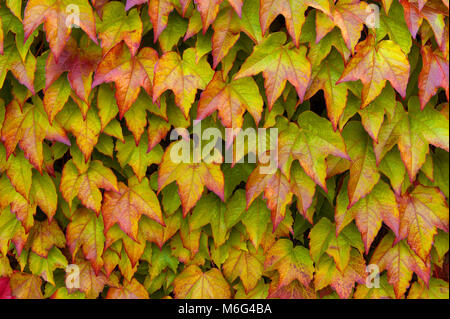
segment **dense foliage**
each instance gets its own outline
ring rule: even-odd
[[[448,0],[122,0],[0,0],[0,298],[424,298],[448,298],[449,294],[449,152],[449,33]],[[204,130],[216,128],[222,135],[204,157],[195,159],[197,148],[211,140]],[[189,162],[174,161],[172,150],[186,146],[195,148]],[[258,144],[242,138],[244,129],[268,128],[257,136]],[[263,155],[276,154],[276,169],[264,173]],[[224,160],[226,149],[232,152],[231,161]],[[77,275],[79,286],[66,278]],[[181,132],[178,140],[170,138],[172,132]],[[276,127],[276,144],[270,137]]]

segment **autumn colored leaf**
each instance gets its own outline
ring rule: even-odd
[[[172,160],[172,154],[183,148],[190,147],[189,142],[181,140],[171,144],[165,152],[161,162],[158,177],[158,192],[169,184],[175,181],[177,183],[183,208],[183,215],[185,217],[202,195],[204,187],[205,186],[216,194],[223,200],[224,198],[224,179],[223,174],[218,163],[205,163],[203,160],[198,163],[191,164],[182,160],[177,163]]]
[[[356,53],[348,63],[340,78],[337,83],[360,80],[364,84],[361,97],[362,101],[361,107],[364,108],[378,96],[388,80],[396,91],[404,98],[406,95],[406,84],[407,86],[410,70],[410,65],[405,55],[398,45],[391,40],[385,40],[375,44],[375,38],[370,34],[367,39],[357,45],[355,49]]]
[[[130,49],[132,57],[136,54],[140,45],[142,34],[142,24],[137,9],[130,10],[127,15],[124,9],[125,9],[123,4],[117,1],[112,2],[109,2],[103,7],[101,23],[98,24],[99,40],[100,38],[103,52],[105,54],[118,43],[123,40]]]
[[[115,95],[119,109],[119,113],[121,117],[128,111],[137,98],[141,87],[150,95],[152,94],[153,69],[158,58],[157,52],[151,48],[143,48],[134,56],[132,56],[127,46],[122,42],[109,50],[97,67],[92,85],[94,87],[102,83],[109,82],[114,82],[116,90]]]
[[[320,186],[325,190],[328,190],[325,182],[326,170],[325,157],[330,154],[346,159],[349,159],[343,139],[339,132],[334,132],[331,123],[311,112],[303,112],[298,120],[298,126],[294,123],[290,123],[288,127],[280,133],[279,140],[279,160],[278,164],[284,174],[289,176],[290,168],[293,160],[299,160],[300,164],[307,174]]]
[[[131,282],[125,281],[122,287],[118,288],[113,287],[109,290],[106,299],[148,299],[148,294],[146,290],[137,280],[133,278]]]
[[[85,36],[80,42],[79,46],[71,37],[67,42],[59,56],[49,54],[46,64],[46,81],[45,83],[46,89],[50,89],[52,83],[61,76],[64,72],[68,72],[67,77],[72,88],[78,97],[84,102],[89,105],[89,98],[91,90],[92,75],[101,57],[101,50]],[[44,105],[51,122],[54,115],[61,109],[61,105],[54,101],[54,97],[50,97],[47,105]],[[87,115],[84,110],[83,116]]]
[[[279,279],[278,286],[281,287],[288,285],[294,280],[296,279],[305,286],[308,286],[313,277],[313,263],[307,249],[301,246],[297,246],[293,247],[292,242],[286,239],[279,239],[272,247],[266,255],[264,266],[265,270],[277,270],[279,274]]]
[[[144,214],[164,226],[164,222],[161,212],[160,205],[155,194],[150,188],[146,178],[140,182],[135,178],[131,178],[128,182],[128,186],[120,182],[118,185],[118,192],[114,190],[105,192],[102,207],[102,212],[106,231],[117,222],[121,228],[127,235],[136,240],[137,236],[139,218]]]
[[[171,89],[175,95],[175,101],[177,105],[187,119],[189,111],[194,100],[197,89],[205,89],[207,85],[211,80],[214,74],[205,57],[196,63],[195,54],[195,50],[191,48],[184,51],[182,59],[176,52],[167,52],[159,59],[155,66],[155,73],[153,85],[153,101],[155,102],[165,90]]]
[[[430,272],[430,268],[429,261],[425,262],[420,259],[409,247],[403,240],[395,244],[394,237],[391,233],[388,233],[378,245],[371,258],[370,262],[378,265],[380,271],[387,270],[389,284],[393,285],[396,297],[399,298],[405,293],[408,288],[414,272],[420,278],[426,282],[429,282]]]
[[[437,233],[437,228],[448,232],[449,222],[448,206],[442,194],[437,189],[418,185],[412,192],[398,199],[400,207],[400,226],[399,239],[407,238],[407,241],[412,250],[423,260],[427,259],[431,249],[434,237]]]
[[[187,268],[174,279],[174,288],[175,298],[192,299],[229,299],[231,296],[230,288],[219,269],[213,268],[206,272],[203,272],[199,267],[191,265]]]
[[[419,98],[421,106],[421,109],[423,109],[431,97],[436,94],[438,88],[440,87],[444,88],[448,99],[449,97],[449,88],[448,61],[443,57],[441,53],[437,51],[433,52],[431,48],[425,45],[421,50],[423,62],[423,67],[419,76]]]
[[[286,40],[286,34],[279,32],[269,35],[262,43],[256,46],[251,54],[244,63],[239,71],[234,78],[235,80],[262,72],[265,80],[265,86],[269,109],[271,109],[285,87],[286,81],[288,81],[294,86],[301,101],[303,101],[311,73],[311,67],[309,62],[306,57],[306,49],[303,45],[298,48],[293,48],[291,44],[285,44]]]
[[[43,295],[41,291],[41,287],[42,281],[40,277],[25,273],[21,272],[16,272],[11,275],[10,282],[10,286],[12,291],[12,295],[17,298],[22,299],[43,299]]]
[[[373,241],[381,228],[383,222],[389,226],[396,235],[399,235],[400,218],[399,211],[397,207],[395,195],[386,183],[380,180],[374,187],[368,195],[360,200],[353,206],[349,209],[347,209],[349,203],[345,186],[341,190],[339,196],[338,194],[335,214],[336,226],[338,232],[354,219],[356,220],[356,224],[361,233],[367,255]]]
[[[70,37],[72,26],[76,25],[82,29],[96,44],[97,40],[94,16],[91,6],[87,0],[64,0],[66,1],[47,0],[43,2],[39,0],[29,0],[25,8],[23,23],[26,40],[40,24],[44,23],[44,27],[50,47],[54,56],[58,60],[66,44]],[[78,10],[79,15],[77,20],[72,14],[74,10]],[[77,9],[73,9],[75,5]]]
[[[25,156],[35,168],[42,172],[43,158],[42,141],[46,139],[57,141],[70,145],[70,142],[61,126],[57,123],[50,124],[44,112],[41,101],[36,99],[33,105],[27,104],[21,109],[19,104],[14,100],[7,106],[5,116],[5,121],[1,132],[2,140],[5,145],[7,157],[11,155],[18,143],[20,147],[24,152]]]
[[[219,71],[215,73],[214,77],[202,93],[198,106],[197,115],[200,120],[208,116],[217,110],[223,125],[228,128],[237,129],[241,128],[243,123],[243,113],[247,110],[253,117],[257,125],[260,120],[263,107],[263,102],[256,84],[251,78],[243,78],[226,83],[222,72]]]
[[[61,179],[60,190],[63,197],[71,207],[73,199],[77,196],[86,207],[92,209],[98,214],[100,211],[102,200],[102,195],[99,189],[100,188],[111,191],[117,191],[118,189],[116,177],[113,172],[99,161],[93,161],[83,165],[79,165],[70,159],[64,166]]]
[[[74,257],[79,249],[81,248],[87,260],[91,262],[97,273],[103,265],[103,261],[101,257],[103,252],[105,239],[103,232],[103,222],[101,218],[96,216],[95,213],[84,208],[79,208],[73,215],[72,220],[67,227],[66,236],[69,249],[72,255],[72,259],[76,259]]]

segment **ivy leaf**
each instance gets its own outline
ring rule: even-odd
[[[35,221],[34,225],[31,230],[29,236],[26,248],[30,247],[32,251],[41,257],[46,258],[50,250],[54,247],[63,248],[65,245],[65,237],[57,222],[54,219],[52,222],[46,221],[38,222],[40,221]]]
[[[137,146],[136,146],[135,142],[131,136],[126,136],[124,144],[119,142],[116,144],[117,158],[122,167],[125,167],[126,164],[130,165],[135,173],[139,181],[143,181],[142,180],[146,174],[148,166],[155,164],[160,164],[163,156],[163,151],[160,145],[158,145],[149,152],[147,152],[148,148],[146,136],[141,140]]]
[[[246,293],[255,288],[258,283],[258,280],[262,277],[264,258],[262,254],[262,248],[258,251],[248,251],[237,249],[232,249],[229,253],[228,257],[222,267],[223,273],[228,280],[232,282],[238,277],[240,277]]]
[[[141,49],[137,55],[132,56],[127,46],[122,42],[109,50],[97,67],[92,85],[94,87],[102,83],[109,82],[115,82],[115,86],[116,90],[115,95],[121,119],[130,108],[137,98],[141,87],[150,95],[152,94],[153,70],[158,57],[157,53],[154,49],[147,47]]]
[[[148,180],[145,178],[140,182],[134,177],[128,180],[128,186],[120,182],[118,185],[118,191],[113,190],[105,192],[102,207],[102,214],[104,219],[105,231],[108,231],[110,227],[117,223],[124,232],[133,239],[137,241],[138,226],[138,222],[142,214],[147,216],[164,226],[163,218],[158,200],[154,192],[150,189]]]
[[[330,154],[346,159],[349,159],[343,139],[339,132],[334,132],[330,122],[310,111],[306,111],[301,114],[298,119],[298,125],[290,123],[288,127],[280,133],[279,140],[279,166],[281,170],[285,175],[289,176],[290,167],[293,160],[299,160],[300,164],[307,174],[320,186],[325,190],[328,190],[325,182],[326,170],[325,157]]]
[[[197,6],[197,10],[200,12],[203,28],[203,33],[205,33],[208,28],[215,20],[219,11],[219,6],[223,0],[194,0]]]
[[[32,53],[28,52],[25,59],[22,59],[16,47],[15,43],[11,42],[6,42],[3,46],[3,55],[0,55],[0,86],[4,86],[3,85],[8,69],[12,72],[14,76],[21,84],[25,85],[32,94],[35,92],[34,87],[34,81],[36,66],[36,59]]]
[[[130,281],[125,280],[122,286],[118,288],[113,287],[109,289],[105,299],[147,299],[149,298],[147,290],[134,278]]]
[[[301,1],[279,0],[260,0],[260,21],[263,35],[265,34],[276,17],[280,14],[284,15],[287,30],[293,41],[298,48],[300,35],[303,24],[305,21],[305,12],[307,8],[307,3]]]
[[[419,257],[425,261],[428,257],[433,244],[433,239],[437,232],[437,228],[448,232],[449,228],[449,223],[448,206],[442,193],[435,188],[418,185],[411,193],[399,198],[398,201],[400,205],[400,217],[401,215],[400,226],[399,239],[407,238],[408,244]]]
[[[226,128],[238,129],[242,128],[243,122],[243,116],[246,109],[253,117],[257,125],[260,121],[263,108],[263,101],[259,93],[258,85],[250,78],[243,78],[227,83],[226,82],[221,71],[217,71],[211,81],[201,95],[197,111],[197,119],[202,120],[217,110],[222,123]]]
[[[213,77],[214,73],[207,61],[206,57],[202,57],[196,64],[195,49],[191,48],[184,51],[182,60],[176,52],[166,52],[158,61],[155,66],[154,72],[155,72],[153,87],[153,101],[155,102],[165,90],[171,89],[175,95],[175,101],[177,105],[183,113],[186,119],[188,117],[189,111],[194,100],[198,88],[204,90]]]
[[[104,55],[117,44],[123,40],[129,48],[133,57],[136,54],[139,48],[141,40],[143,27],[137,9],[130,10],[127,16],[123,3],[116,1],[106,3],[102,10],[102,18],[100,23],[97,23],[99,37]]]
[[[205,272],[195,265],[191,265],[176,277],[174,281],[174,290],[175,298],[180,299],[229,299],[231,296],[230,288],[222,274],[217,268],[213,268]]]
[[[265,80],[265,89],[270,111],[274,104],[285,88],[286,80],[290,82],[295,88],[302,103],[305,94],[306,88],[310,79],[311,71],[311,67],[309,62],[306,57],[306,47],[302,46],[298,48],[294,48],[291,43],[285,44],[286,40],[286,35],[281,32],[271,33],[261,44],[257,44],[252,53],[246,60],[239,71],[234,78],[235,80],[245,77],[255,75],[262,72]]]
[[[344,69],[344,64],[341,56],[335,52],[332,52],[325,60],[321,61],[319,65],[313,67],[311,79],[311,83],[307,91],[305,98],[308,99],[315,95],[318,90],[322,89],[324,93],[328,112],[328,116],[333,126],[334,130],[336,130],[340,118],[343,113],[347,103],[347,96],[349,87],[344,83],[336,84]]]
[[[396,297],[400,298],[406,291],[412,278],[413,272],[426,283],[429,283],[430,273],[430,266],[429,261],[425,262],[420,259],[408,246],[403,240],[395,244],[394,237],[391,233],[388,233],[378,245],[373,254],[369,263],[378,265],[380,272],[387,269],[388,278],[388,282],[393,285]]]
[[[372,145],[370,138],[364,130],[360,122],[352,121],[345,126],[342,134],[344,138],[351,159],[350,176],[348,184],[348,194],[349,202],[348,209],[352,206],[367,195],[377,183],[380,178]]]
[[[286,212],[287,205],[292,201],[293,194],[291,190],[291,184],[284,174],[280,170],[276,170],[275,173],[269,174],[264,173],[259,165],[250,175],[247,181],[246,188],[247,209],[255,199],[264,191],[264,196],[267,200],[267,206],[271,211],[272,219],[274,230],[278,227],[279,223],[284,219]]]
[[[0,280],[0,299],[14,299],[14,296],[13,298],[12,293],[10,285],[10,279],[7,277],[1,277]]]
[[[79,208],[74,213],[71,221],[68,225],[66,231],[67,244],[71,253],[73,261],[75,260],[75,256],[78,250],[82,248],[83,253],[87,260],[90,261],[97,274],[103,265],[102,255],[104,247],[105,239],[103,232],[103,223],[102,219],[86,208]]]
[[[10,286],[12,291],[12,295],[17,298],[22,299],[44,299],[41,289],[42,281],[40,277],[30,274],[22,272],[14,272],[10,278]]]
[[[352,249],[348,265],[343,271],[339,271],[334,264],[332,259],[326,256],[321,259],[317,267],[314,279],[314,284],[317,291],[329,285],[336,291],[340,298],[345,299],[349,298],[351,296],[352,290],[356,282],[360,284],[365,284],[366,278],[366,267],[365,262],[361,254],[354,249]]]
[[[233,46],[239,38],[241,29],[240,21],[234,10],[230,9],[226,10],[220,12],[218,16],[212,25],[214,32],[211,40],[212,42],[213,68],[215,69],[217,66],[228,53]]]
[[[418,97],[412,97],[408,102],[408,112],[405,112],[401,106],[397,105],[395,115],[391,121],[385,121],[381,127],[378,139],[378,143],[374,143],[374,151],[378,162],[380,162],[384,155],[397,143],[399,148],[402,160],[407,170],[411,182],[414,181],[416,175],[426,160],[426,155],[429,151],[428,143],[448,151],[449,147],[448,128],[448,121],[443,114],[440,113],[430,106],[426,107],[421,111]]]
[[[88,0],[66,0],[62,1],[50,0],[46,0],[43,2],[39,0],[29,0],[25,9],[23,22],[25,35],[25,41],[40,24],[44,23],[44,27],[51,50],[57,61],[64,47],[70,36],[72,25],[77,24],[97,44],[94,14]],[[79,11],[79,18],[75,19],[72,15],[72,11],[68,9],[70,5],[76,5]]]
[[[195,162],[191,162],[186,158],[176,162],[173,161],[172,156],[181,150],[190,149],[190,142],[182,140],[171,144],[166,150],[163,156],[158,172],[158,193],[166,186],[174,181],[177,183],[183,208],[183,216],[186,216],[202,195],[204,187],[205,186],[219,196],[224,201],[224,177],[222,172],[218,163],[207,163],[203,161]]]
[[[406,97],[406,88],[409,78],[410,66],[406,56],[398,45],[391,40],[386,40],[376,43],[373,35],[369,34],[367,38],[356,46],[356,53],[346,66],[344,71],[337,83],[360,80],[363,84],[362,95],[361,97],[362,101],[361,108],[365,107],[379,95],[388,80],[396,91],[404,98]]]
[[[307,249],[301,246],[296,246],[294,247],[291,241],[286,239],[279,239],[272,247],[267,254],[264,265],[265,270],[269,271],[272,270],[277,270],[279,274],[279,278],[278,287],[282,287],[290,284],[295,278],[305,286],[308,286],[312,279],[314,270],[313,263]]]
[[[391,228],[398,237],[400,224],[400,218],[395,196],[389,186],[384,181],[380,180],[366,197],[359,200],[355,205],[348,209],[348,197],[345,185],[342,187],[341,191],[337,197],[336,209],[335,213],[336,227],[337,233],[355,218],[356,224],[361,233],[365,248],[366,255],[368,253],[372,243],[381,228],[383,222]]]
[[[69,101],[61,112],[56,117],[59,123],[61,123],[65,129],[73,134],[76,138],[77,144],[84,156],[85,163],[87,163],[91,155],[94,148],[98,141],[101,129],[101,122],[97,112],[94,108],[90,108],[84,116],[77,106],[71,101]]]
[[[18,143],[25,156],[34,167],[40,172],[42,172],[43,159],[43,148],[42,144],[44,139],[55,141],[70,145],[69,141],[64,130],[58,122],[54,122],[50,124],[44,111],[41,101],[37,97],[32,105],[27,103],[21,108],[17,101],[13,100],[6,108],[5,119],[1,132],[2,140],[5,146],[7,159],[12,153]]]
[[[438,50],[433,51],[430,46],[422,46],[421,51],[423,62],[423,67],[419,75],[419,98],[422,111],[425,106],[433,95],[435,95],[439,87],[444,88],[448,99],[449,99],[449,77],[448,72],[449,68],[448,57],[446,60]]]
[[[62,173],[60,188],[63,197],[68,203],[70,208],[75,197],[78,196],[84,206],[95,211],[98,215],[100,211],[102,199],[102,195],[99,189],[100,188],[111,191],[118,191],[117,180],[113,172],[99,161],[92,161],[80,167],[73,160],[69,160],[64,166]]]
[[[87,38],[83,37],[78,45],[73,38],[68,39],[66,44],[58,56],[49,53],[46,64],[46,80],[45,84],[46,90],[50,89],[52,83],[61,76],[64,72],[68,72],[67,77],[72,88],[78,97],[84,102],[89,105],[89,96],[91,91],[92,75],[101,57],[101,51],[99,47],[95,45]],[[52,113],[56,114],[58,109],[50,111],[49,105],[46,105],[46,110],[50,120],[52,119]],[[62,106],[54,105],[60,109]],[[83,111],[83,117],[87,113]]]
[[[57,268],[61,268],[65,269],[68,264],[66,258],[59,249],[53,247],[49,252],[47,257],[43,258],[35,253],[31,252],[30,253],[28,261],[31,272],[35,275],[40,275],[45,280],[51,284],[55,285],[53,273]]]

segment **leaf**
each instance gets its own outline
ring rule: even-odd
[[[55,269],[60,268],[66,268],[68,264],[66,258],[59,249],[53,247],[49,252],[47,257],[43,258],[40,256],[32,252],[30,252],[28,263],[31,271],[34,275],[39,275],[45,280],[51,284],[55,285],[53,273]]]
[[[142,24],[137,10],[133,9],[126,14],[124,5],[117,1],[105,3],[102,12],[102,16],[101,23],[97,22],[98,32],[103,52],[105,54],[118,43],[123,40],[129,48],[133,57],[136,54],[140,45],[142,34]]]
[[[63,248],[65,245],[65,238],[63,233],[55,220],[51,222],[46,221],[38,222],[40,221],[35,221],[34,225],[30,232],[27,244],[27,247],[30,247],[33,252],[42,257],[46,258],[50,250],[54,247]]]
[[[98,215],[100,211],[102,199],[102,195],[99,189],[100,188],[111,191],[117,191],[118,189],[116,177],[112,171],[104,166],[100,161],[92,161],[86,166],[81,168],[77,167],[76,162],[70,159],[64,166],[61,179],[60,190],[64,199],[69,203],[70,208],[76,195],[81,201],[83,205],[95,211]]]
[[[223,0],[194,0],[197,6],[197,10],[200,12],[203,28],[203,33],[205,33],[208,28],[211,24],[216,18],[219,11],[219,6],[222,1]]]
[[[327,257],[321,259],[319,264],[316,268],[316,271],[314,279],[314,284],[317,291],[329,285],[336,291],[340,298],[345,299],[349,298],[351,296],[352,290],[356,282],[360,284],[365,284],[366,275],[365,270],[366,269],[365,262],[361,255],[353,249],[351,252],[351,256],[348,265],[344,271],[339,271],[335,266],[331,258]]]
[[[127,46],[122,42],[109,50],[97,67],[92,85],[94,87],[102,83],[115,82],[115,86],[116,90],[115,95],[121,119],[130,108],[137,98],[141,87],[150,95],[152,94],[153,70],[158,57],[157,52],[151,48],[142,48],[137,55],[132,56]]]
[[[171,144],[166,150],[163,156],[158,172],[158,193],[166,186],[174,181],[177,183],[183,208],[183,216],[185,217],[202,195],[204,186],[215,193],[224,201],[224,177],[219,164],[215,163],[206,163],[203,161],[190,163],[188,157],[180,160],[174,158],[176,162],[173,161],[172,156],[179,153],[179,149],[183,150],[190,147],[190,143],[184,140],[180,140]],[[186,154],[181,155],[186,157]]]
[[[7,158],[11,155],[18,143],[20,147],[24,152],[25,156],[38,171],[42,173],[43,156],[42,143],[45,138],[54,141],[58,141],[70,145],[70,142],[61,126],[55,121],[51,126],[44,114],[41,102],[37,99],[35,105],[25,104],[22,110],[17,102],[14,99],[6,108],[5,121],[1,131],[2,139],[6,149],[6,154]]]
[[[117,158],[122,167],[125,167],[126,164],[130,165],[135,173],[139,181],[143,181],[142,180],[146,174],[148,167],[153,164],[160,164],[163,156],[163,152],[162,147],[158,145],[149,152],[148,153],[147,137],[145,136],[141,140],[137,146],[131,136],[126,136],[124,144],[119,142],[116,144]]]
[[[213,268],[206,272],[204,272],[199,268],[197,266],[191,265],[176,277],[174,281],[174,290],[175,298],[180,299],[229,299],[231,296],[230,288],[222,274],[217,268]]]
[[[149,299],[148,294],[146,290],[137,280],[133,278],[131,282],[125,281],[123,285],[119,288],[115,288],[113,287],[109,289],[107,294],[106,299]]]
[[[37,276],[32,275],[27,273],[19,272],[14,272],[10,278],[10,285],[12,292],[12,296],[21,299],[44,299],[41,291],[42,280]]]
[[[175,101],[177,105],[183,113],[186,119],[198,89],[205,89],[207,85],[211,80],[214,74],[205,57],[201,58],[196,64],[195,51],[192,47],[184,51],[182,60],[176,52],[171,51],[164,54],[158,61],[155,66],[154,73],[155,73],[153,85],[153,101],[155,102],[165,90],[171,89],[175,95]]]
[[[394,42],[390,40],[386,40],[375,43],[374,35],[370,35],[356,46],[356,53],[346,66],[344,71],[337,83],[360,80],[363,84],[362,95],[361,97],[362,101],[361,108],[364,108],[378,96],[388,80],[396,91],[405,99],[406,93],[406,87],[409,79],[410,65],[405,55],[399,46]]]
[[[292,194],[291,185],[286,177],[280,170],[276,170],[276,172],[271,174],[266,174],[259,165],[251,174],[247,180],[246,189],[247,209],[256,198],[264,191],[264,196],[267,200],[267,206],[271,211],[273,227],[273,231],[277,228],[279,224],[285,217],[287,205],[292,201]]]
[[[232,283],[238,276],[241,278],[245,291],[248,292],[257,286],[258,281],[262,275],[264,259],[261,253],[261,248],[259,252],[257,251],[247,251],[235,249],[231,250],[227,259],[222,267],[225,277]]]
[[[164,226],[165,226],[159,203],[157,198],[153,191],[149,187],[148,181],[145,177],[140,183],[135,177],[128,180],[128,186],[120,182],[118,185],[118,191],[109,191],[105,192],[102,207],[102,214],[104,219],[105,231],[108,231],[110,227],[117,223],[124,232],[133,239],[137,240],[138,222],[142,214],[147,216]]]
[[[10,279],[7,277],[1,277],[0,280],[0,299],[14,299],[10,286],[9,281],[10,283]]]
[[[394,237],[391,233],[387,233],[378,245],[373,254],[370,263],[378,265],[380,272],[387,269],[388,278],[388,282],[393,285],[396,297],[400,298],[406,291],[412,278],[413,272],[417,274],[417,276],[426,282],[429,282],[430,272],[430,266],[429,262],[425,263],[413,252],[403,240],[395,244]]]
[[[349,159],[343,139],[339,132],[334,132],[331,123],[325,119],[318,116],[312,112],[307,111],[301,114],[298,119],[298,126],[294,123],[290,123],[288,127],[280,133],[279,139],[278,164],[281,170],[285,175],[289,176],[290,167],[293,160],[299,160],[301,166],[312,180],[326,191],[327,187],[325,182],[326,170],[325,157],[330,154],[346,159]]]
[[[257,125],[260,121],[263,108],[263,101],[259,93],[259,90],[255,82],[250,78],[243,78],[227,83],[223,77],[223,73],[218,71],[201,95],[197,111],[197,119],[202,120],[217,110],[222,123],[226,128],[238,129],[242,128],[243,122],[243,116],[246,109],[253,117]]]
[[[64,72],[68,72],[67,78],[74,92],[83,102],[89,105],[89,98],[91,91],[92,75],[96,68],[101,56],[101,52],[100,48],[92,43],[87,37],[83,37],[78,45],[73,38],[67,39],[67,43],[62,50],[59,55],[53,54],[49,54],[46,63],[46,73],[45,90],[49,90],[51,86]],[[56,109],[52,109],[55,105],[50,103],[50,105],[46,105],[45,108],[51,122],[54,115],[62,108],[56,105]],[[87,113],[83,111],[83,117]]]
[[[322,256],[325,253],[334,259],[336,268],[343,273],[351,260],[351,251],[355,248],[362,253],[363,245],[360,235],[354,225],[350,225],[344,229],[341,228],[339,224],[332,224],[327,218],[323,217],[319,222],[314,225],[309,235],[310,241],[310,254],[313,261],[317,264],[319,263]]]
[[[23,22],[25,35],[26,40],[40,24],[44,23],[44,27],[51,51],[58,61],[63,49],[70,36],[72,26],[76,25],[82,29],[96,44],[97,42],[94,16],[91,7],[87,0],[65,0],[61,1],[51,0],[46,0],[43,2],[39,0],[29,0],[25,9]],[[75,10],[79,13],[78,19],[73,16]],[[73,9],[75,4],[77,9]]]
[[[15,78],[22,84],[28,88],[33,95],[35,91],[34,88],[34,81],[36,65],[36,59],[32,53],[26,54],[26,58],[22,59],[14,43],[4,43],[3,46],[3,55],[0,56],[0,84],[2,87],[8,70],[12,72]]]
[[[293,247],[292,242],[286,239],[279,239],[272,247],[266,255],[264,266],[265,270],[277,270],[279,274],[279,278],[278,287],[282,287],[290,284],[295,278],[305,286],[308,286],[313,277],[314,268],[313,263],[310,257],[307,249],[301,246],[297,246]]]
[[[394,118],[390,121],[386,121],[381,127],[378,140],[378,144],[374,144],[374,151],[379,163],[383,156],[397,143],[399,148],[402,160],[407,170],[411,182],[414,181],[416,175],[425,162],[426,156],[429,150],[428,143],[445,150],[449,150],[448,125],[448,120],[440,113],[435,110],[430,106],[421,111],[419,101],[417,97],[412,97],[408,102],[408,112],[405,112],[402,107],[397,106]]]
[[[423,61],[423,67],[419,75],[419,98],[422,111],[432,96],[436,94],[439,87],[444,88],[448,99],[449,99],[449,94],[448,57],[446,60],[438,50],[433,51],[430,46],[423,46],[421,49],[421,53]]]
[[[73,261],[75,260],[75,256],[78,250],[82,248],[83,253],[88,261],[90,261],[94,269],[98,273],[103,264],[102,256],[104,247],[105,239],[103,232],[103,222],[101,217],[97,217],[94,213],[84,208],[79,208],[73,213],[72,220],[68,225],[66,231],[67,244],[71,253]]]
[[[367,3],[362,1],[356,0],[340,0],[333,8],[332,13],[333,21],[336,26],[338,26],[341,31],[344,40],[348,49],[353,52],[357,43],[361,36],[361,32],[363,29],[363,24],[367,21],[369,13],[368,7]]]
[[[348,208],[352,207],[359,200],[367,195],[378,182],[380,177],[376,163],[375,155],[370,141],[370,137],[365,133],[361,123],[354,121],[350,121],[345,127],[342,134],[344,138],[351,160],[350,175],[348,185],[348,195],[349,201]]]
[[[400,226],[399,239],[407,238],[408,244],[419,257],[425,261],[429,255],[433,243],[433,239],[437,232],[437,228],[448,232],[449,226],[448,206],[443,195],[437,189],[418,185],[412,192],[399,199],[401,220],[400,221]]]
[[[299,40],[302,27],[305,20],[305,12],[307,8],[307,3],[301,1],[279,0],[262,0],[260,8],[260,21],[263,35],[265,34],[276,17],[280,14],[284,15],[287,30],[293,41],[296,46],[299,47]]]
[[[313,66],[311,78],[311,83],[307,91],[305,98],[308,99],[315,95],[318,90],[323,90],[325,97],[328,112],[328,116],[333,126],[336,131],[337,125],[347,103],[347,96],[349,87],[345,83],[335,84],[344,70],[344,65],[341,56],[334,52],[333,52],[323,61],[317,66]]]
[[[221,11],[216,19],[212,25],[214,32],[211,40],[212,42],[213,68],[215,69],[217,66],[228,53],[229,51],[238,40],[241,29],[240,21],[238,16],[235,11],[231,9]]]
[[[368,195],[359,201],[348,210],[348,201],[345,185],[341,190],[337,198],[336,209],[335,213],[336,227],[338,232],[354,219],[356,220],[356,224],[361,233],[365,248],[366,255],[368,253],[372,243],[381,228],[383,222],[390,227],[393,232],[398,236],[399,232],[400,220],[399,212],[396,201],[395,195],[386,183],[380,180],[374,187]]]
[[[32,183],[30,191],[30,195],[34,201],[41,209],[47,216],[49,221],[51,222],[55,214],[57,209],[58,199],[56,188],[52,179],[47,173],[40,174],[34,170],[32,177]]]
[[[280,32],[276,32],[271,34],[260,44],[255,47],[252,53],[246,60],[237,74],[235,75],[234,80],[253,75],[263,72],[263,76],[265,80],[265,87],[269,108],[271,110],[275,102],[281,94],[285,87],[286,80],[290,82],[295,88],[302,103],[311,73],[311,67],[309,62],[306,58],[306,47],[293,48],[291,43],[285,45],[286,39],[286,35]]]

